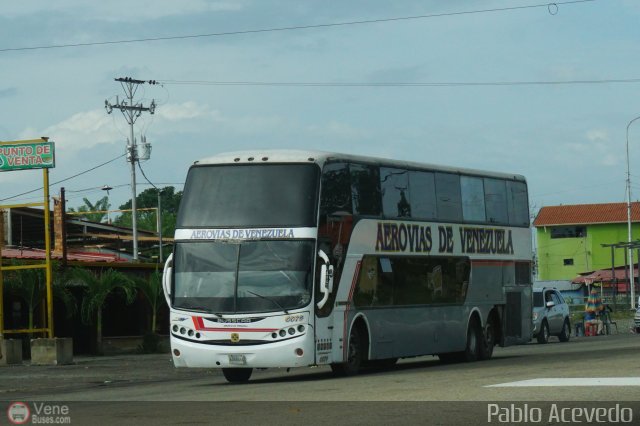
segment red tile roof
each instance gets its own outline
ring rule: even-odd
[[[610,223],[627,223],[627,203],[606,203],[600,204],[566,205],[542,207],[533,223],[535,227],[559,225],[605,224]],[[632,205],[632,222],[640,222],[640,202],[634,202]]]

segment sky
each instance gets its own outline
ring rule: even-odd
[[[313,149],[520,174],[528,179],[532,214],[545,205],[622,202],[626,201],[627,125],[640,114],[640,0],[601,0],[546,3],[535,0],[406,0],[393,2],[378,0],[324,1],[280,0],[112,0],[107,2],[30,0],[4,3],[0,9],[0,141],[9,141],[49,137],[56,145],[56,167],[49,172],[52,196],[65,187],[68,208],[81,206],[86,196],[92,203],[107,194],[100,188],[110,185],[109,200],[113,209],[131,198],[130,167],[123,156],[130,129],[119,110],[107,115],[104,104],[124,97],[118,77],[160,81],[161,85],[141,85],[135,99],[147,107],[155,99],[155,114],[143,114],[133,127],[138,141],[143,134],[152,145],[151,159],[140,163],[147,177],[157,186],[174,186],[181,191],[188,167],[198,159],[228,151],[275,148]],[[42,186],[41,170],[0,172],[0,204],[41,201],[43,192],[26,193]],[[640,119],[628,128],[632,200],[640,200]],[[137,193],[150,187],[137,170]],[[231,82],[267,84],[222,85]]]

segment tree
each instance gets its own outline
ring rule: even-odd
[[[157,321],[157,314],[159,310],[165,302],[165,300],[161,282],[162,278],[162,272],[157,269],[146,279],[140,278],[135,279],[136,286],[142,293],[149,304],[151,311],[151,333],[156,335]]]
[[[93,205],[86,197],[82,199],[84,200],[85,205],[78,207],[77,210],[73,208],[69,208],[69,212],[74,213],[86,213],[78,216],[80,217],[93,222],[103,222],[107,216],[106,210],[107,212],[110,207],[110,203],[108,201],[108,195],[96,201]],[[97,212],[106,212],[104,213],[95,213]]]
[[[162,233],[166,236],[173,236],[175,229],[176,218],[178,209],[182,195],[182,191],[175,193],[175,187],[168,186],[160,189],[161,206],[162,214]],[[138,228],[141,229],[155,232],[157,229],[157,210],[144,210],[137,212],[137,220]],[[158,189],[154,188],[150,188],[145,190],[136,196],[136,205],[137,209],[150,208],[157,208]],[[132,227],[132,221],[131,212],[123,212],[113,223],[123,227]],[[132,206],[131,199],[119,207],[122,210],[130,210]]]
[[[20,299],[26,304],[28,312],[28,316],[27,329],[34,329],[34,319],[36,311],[46,299],[46,279],[45,270],[40,268],[34,268],[32,269],[21,269],[8,271],[5,285],[8,293]],[[76,304],[75,299],[66,284],[65,276],[61,269],[55,263],[52,268],[52,291],[53,297],[62,301],[65,307],[67,317],[71,317],[76,312]],[[12,260],[12,266],[23,266],[27,265],[24,261]]]
[[[126,304],[130,304],[134,301],[136,294],[136,288],[132,280],[123,274],[112,269],[109,269],[98,274],[84,268],[75,268],[71,270],[70,276],[72,281],[83,283],[86,287],[81,306],[81,318],[83,323],[88,324],[95,323],[96,327],[96,348],[98,353],[102,354],[102,316],[106,301],[108,297],[117,291],[124,295]]]

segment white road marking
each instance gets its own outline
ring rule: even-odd
[[[599,378],[591,377],[585,378],[541,378],[512,382],[483,386],[486,387],[558,387],[562,386],[575,387],[614,386],[640,386],[640,377],[601,377]]]

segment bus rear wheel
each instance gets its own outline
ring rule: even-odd
[[[445,364],[463,362],[470,362],[482,359],[480,354],[484,339],[483,333],[477,319],[473,318],[469,324],[467,332],[466,346],[464,351],[438,354],[440,361]]]
[[[342,363],[331,364],[331,368],[334,374],[341,376],[349,376],[356,375],[359,371],[365,358],[365,352],[366,350],[362,333],[358,327],[354,326],[351,330],[348,345],[347,361]]]
[[[225,378],[228,382],[233,383],[247,383],[252,374],[253,368],[223,368],[222,371]]]
[[[473,318],[470,322],[467,332],[467,341],[465,350],[463,353],[463,360],[467,362],[471,362],[476,361],[480,358],[480,348],[484,339],[482,331],[477,319]]]
[[[492,356],[494,348],[496,343],[497,331],[496,332],[497,323],[494,316],[490,315],[488,319],[485,327],[481,337],[481,341],[479,347],[479,360],[489,360]]]

